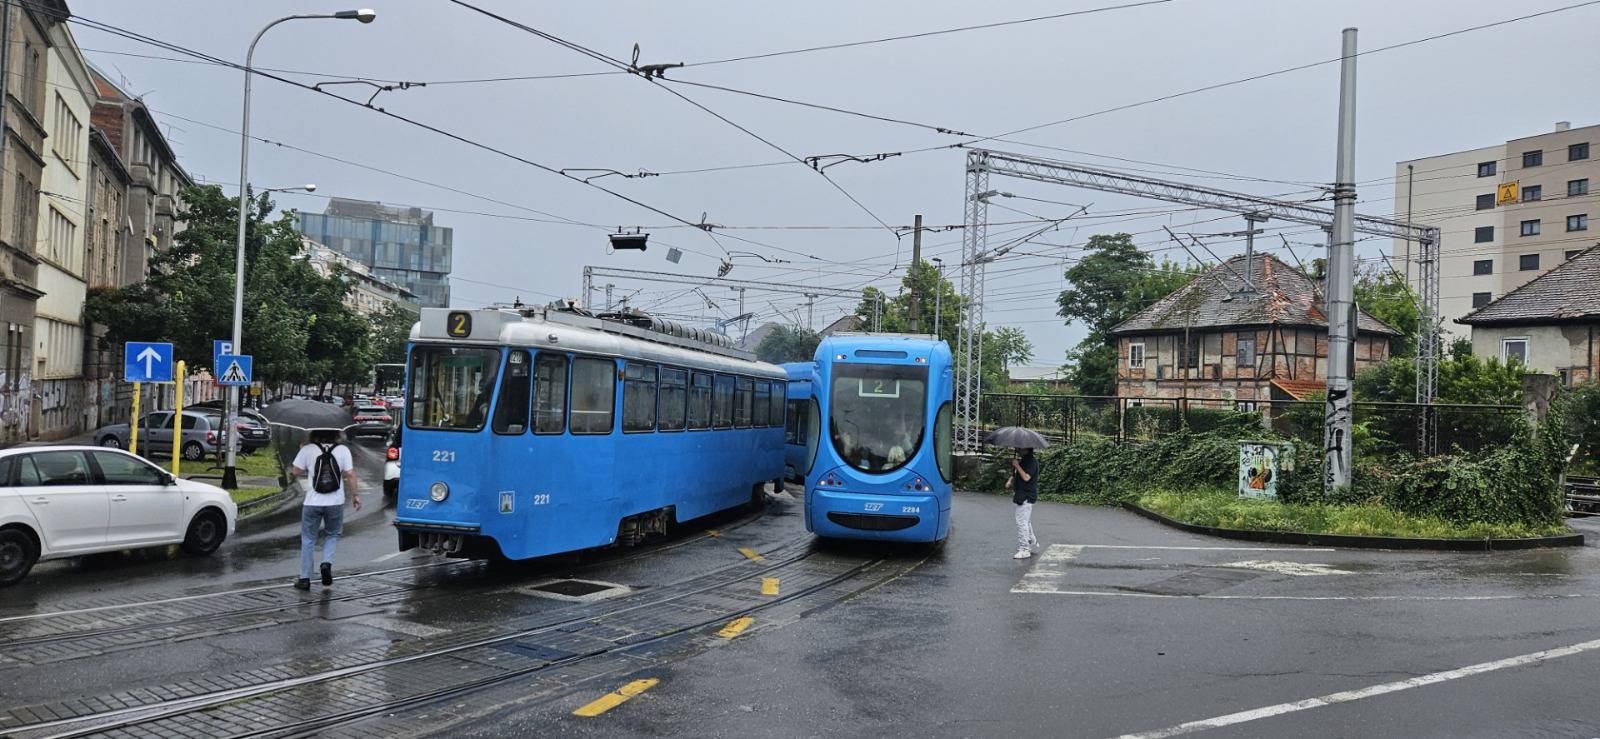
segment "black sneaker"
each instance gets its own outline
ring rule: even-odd
[[[310,580],[307,578],[300,578],[295,581],[294,586],[297,589],[304,591],[308,591],[310,588]]]
[[[331,563],[325,563],[327,562],[321,564],[320,573],[321,571],[321,581],[324,586],[331,586],[333,579],[331,568]]]

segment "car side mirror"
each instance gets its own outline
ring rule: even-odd
[[[176,485],[177,479],[173,474],[163,472],[162,475],[162,483],[166,486],[172,486]]]

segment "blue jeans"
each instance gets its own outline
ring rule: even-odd
[[[337,542],[342,533],[343,515],[343,505],[320,506],[302,505],[301,538],[300,578],[311,579],[313,572],[313,555],[320,527],[324,535],[322,562],[332,564]]]

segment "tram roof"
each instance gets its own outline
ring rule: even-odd
[[[787,375],[780,367],[756,360],[753,354],[628,325],[550,309],[516,310],[495,309],[459,310],[423,308],[420,322],[413,327],[411,339],[417,342],[464,343],[549,349],[653,362],[667,365],[743,374],[778,380],[786,379]],[[467,314],[466,335],[451,334],[450,323],[454,314]]]

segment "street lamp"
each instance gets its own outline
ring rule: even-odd
[[[313,193],[317,190],[317,185],[310,183],[304,185],[281,187],[263,189],[260,194],[265,194],[275,192],[291,192],[302,191],[308,193]]]
[[[237,354],[242,353],[242,310],[244,295],[245,249],[248,214],[246,203],[248,196],[248,157],[253,54],[257,45],[265,33],[276,25],[292,20],[305,19],[354,19],[366,25],[376,19],[376,11],[369,9],[340,11],[330,14],[300,14],[287,16],[270,22],[257,33],[248,48],[245,62],[242,115],[235,284],[232,329],[232,350]],[[237,489],[236,450],[235,437],[240,399],[239,386],[230,386],[227,406],[226,441],[226,460],[222,483],[225,488]]]

